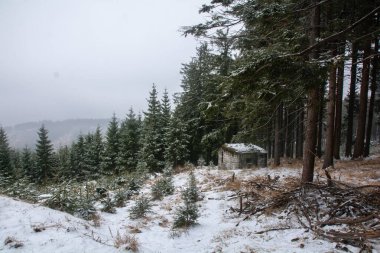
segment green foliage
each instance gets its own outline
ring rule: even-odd
[[[103,208],[102,206],[101,211],[103,212],[112,213],[116,213],[115,205],[111,198],[109,197],[108,197],[106,198],[102,201]]]
[[[120,138],[119,140],[120,135],[118,123],[116,116],[114,114],[110,122],[107,130],[105,148],[103,163],[103,168],[105,173],[110,174],[114,172],[118,174],[120,173],[120,169],[117,165],[118,156],[119,152],[120,144]]]
[[[2,127],[0,127],[0,176],[1,176],[8,181],[11,177],[13,168],[12,167],[10,154],[10,150],[6,133]]]
[[[199,197],[199,193],[196,184],[196,180],[194,174],[191,172],[188,179],[187,188],[183,191],[182,196],[182,200],[184,201],[184,205],[179,207],[176,211],[173,226],[174,230],[176,228],[188,227],[196,223],[196,221],[199,217],[199,211],[196,203]]]
[[[132,107],[128,113],[126,120],[122,124],[120,131],[120,147],[118,159],[118,166],[130,172],[132,172],[136,170],[138,160],[138,156],[140,149],[141,143],[140,145],[141,139],[140,141],[141,133],[141,123],[136,117],[134,113]]]
[[[125,206],[125,202],[126,202],[128,198],[127,194],[123,191],[122,190],[118,190],[115,195],[114,198],[114,203],[116,207],[123,207]]]
[[[161,106],[157,96],[158,94],[154,84],[150,93],[150,97],[148,100],[148,108],[147,112],[144,112],[145,117],[144,122],[143,140],[143,144],[141,152],[140,162],[145,163],[147,169],[151,172],[158,172],[162,170],[164,166],[164,161],[163,154],[164,150],[163,141],[163,137],[161,129],[161,118],[162,114],[161,110]]]
[[[197,207],[195,203],[189,202],[185,202],[185,204],[177,209],[174,220],[173,227],[174,229],[179,228],[190,227],[188,226],[194,225],[199,217],[199,212]]]
[[[165,159],[169,164],[173,166],[182,165],[186,162],[189,157],[189,141],[191,137],[187,133],[187,128],[186,124],[182,122],[176,117],[172,117],[170,121],[166,135],[166,139],[167,145],[165,151]]]
[[[151,209],[152,207],[149,199],[145,197],[139,197],[141,198],[137,199],[135,205],[128,211],[130,211],[130,215],[129,215],[131,219],[138,219],[146,216],[147,213],[151,212]]]
[[[34,176],[34,180],[41,184],[41,183],[45,183],[54,176],[54,172],[55,166],[53,155],[53,146],[50,141],[48,137],[48,132],[43,124],[38,133],[39,138],[36,145],[36,172]]]
[[[196,179],[192,171],[189,174],[189,178],[187,184],[187,188],[183,191],[182,195],[182,199],[186,200],[187,201],[195,203],[199,198],[199,191],[196,183]]]
[[[161,199],[165,196],[167,196],[173,194],[174,190],[174,186],[171,177],[163,177],[155,181],[155,182],[152,187],[151,192],[153,200],[160,199]]]

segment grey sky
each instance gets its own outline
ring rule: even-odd
[[[0,0],[0,124],[4,126],[30,121],[49,120],[61,120],[71,118],[109,118],[114,111],[119,118],[124,117],[131,105],[137,111],[145,109],[148,93],[153,83],[157,84],[161,96],[164,87],[172,94],[180,90],[180,73],[181,63],[188,62],[195,53],[196,41],[192,38],[184,38],[178,31],[181,26],[199,23],[202,18],[197,11],[205,0],[56,0]]]

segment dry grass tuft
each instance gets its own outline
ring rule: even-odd
[[[167,218],[163,217],[161,217],[161,219],[159,223],[157,224],[161,227],[165,227],[163,228],[169,227],[169,220]]]
[[[224,190],[235,191],[240,190],[242,186],[242,184],[240,180],[236,180],[236,179],[233,181],[228,181],[225,185]]]
[[[19,248],[24,246],[24,244],[20,241],[13,237],[8,236],[4,241],[4,245],[7,245],[11,248]]]
[[[131,226],[133,225],[129,226],[128,225],[129,231],[129,232],[133,234],[142,233],[142,231],[136,226]]]
[[[117,248],[121,248],[121,247],[127,250],[129,250],[133,252],[138,252],[139,243],[138,242],[135,236],[127,235],[129,234],[120,235],[119,231],[118,231],[114,240],[114,246]]]
[[[95,212],[96,213],[93,213],[91,217],[91,221],[93,222],[93,226],[96,227],[100,227],[101,223],[101,217],[99,213]]]

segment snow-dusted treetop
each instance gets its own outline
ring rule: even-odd
[[[264,149],[260,147],[253,144],[237,143],[227,143],[223,145],[223,148],[225,148],[238,153],[248,153],[257,152],[262,153],[266,153],[268,152]]]

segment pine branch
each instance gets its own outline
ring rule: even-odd
[[[319,41],[311,46],[298,53],[294,54],[286,55],[289,56],[302,56],[319,47],[325,44],[326,43],[336,39],[340,37],[353,29],[366,20],[380,10],[380,5],[373,10],[361,18],[357,21],[353,23],[353,24],[342,30]]]

